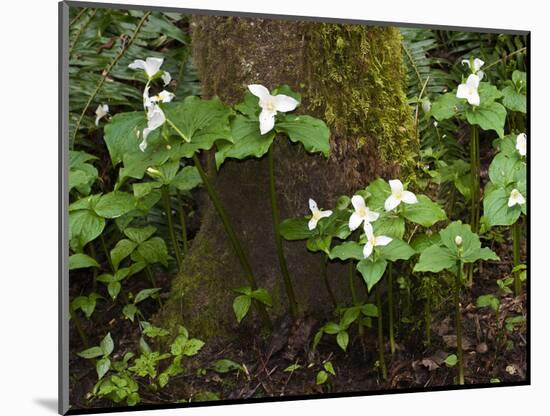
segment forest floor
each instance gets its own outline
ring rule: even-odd
[[[333,336],[325,335],[314,353],[310,349],[314,333],[328,319],[302,318],[294,324],[284,319],[277,322],[271,336],[261,337],[257,328],[238,328],[238,341],[221,344],[207,342],[197,356],[188,359],[185,374],[172,378],[169,385],[159,391],[149,390],[145,379],[140,387],[141,405],[174,403],[182,400],[200,401],[299,396],[332,393],[357,393],[381,390],[434,388],[455,385],[456,367],[449,367],[443,362],[448,355],[455,352],[456,342],[452,300],[445,299],[442,307],[433,312],[431,324],[431,345],[426,344],[424,322],[421,317],[416,323],[399,323],[396,336],[397,351],[392,355],[386,342],[387,379],[383,380],[379,370],[375,365],[378,359],[376,323],[360,339],[356,331],[350,331],[350,344],[346,353],[338,347]],[[493,248],[501,258],[501,262],[484,264],[475,272],[473,289],[462,291],[462,318],[466,384],[517,383],[526,381],[528,352],[526,322],[507,329],[504,321],[510,316],[522,316],[525,320],[527,311],[525,294],[520,297],[499,294],[496,280],[508,276],[512,267],[511,248],[506,244],[494,244]],[[112,407],[116,405],[108,400],[87,401],[86,396],[97,380],[95,368],[90,361],[78,357],[75,353],[85,348],[71,323],[70,368],[70,402],[73,408]],[[91,345],[96,345],[109,330],[117,344],[116,357],[135,349],[140,336],[139,328],[122,319],[121,308],[115,303],[101,315],[102,323],[94,314],[94,325],[89,325],[83,320]],[[498,318],[490,308],[475,307],[477,296],[490,293],[498,297],[501,302]],[[332,361],[336,375],[322,385],[316,384],[316,376],[324,361]],[[213,363],[221,359],[229,359],[242,365],[242,370],[220,373],[212,370]],[[152,316],[159,306],[154,300],[148,300],[140,306],[145,316]],[[158,275],[159,286],[169,288],[170,275]],[[292,372],[283,370],[296,363],[303,367]],[[134,293],[142,289],[137,279],[134,287],[127,287]],[[70,293],[76,297],[81,290],[76,283]]]

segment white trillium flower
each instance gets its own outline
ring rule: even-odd
[[[426,99],[422,101],[422,108],[425,113],[428,113],[431,109],[431,101],[428,99]]]
[[[375,236],[373,232],[372,228],[369,223],[368,226],[364,227],[367,239],[367,243],[365,245],[363,249],[363,254],[365,259],[369,257],[372,253],[375,246],[385,246],[389,244],[392,240],[392,238],[387,236]]]
[[[95,125],[98,126],[100,119],[106,116],[109,112],[109,106],[106,104],[100,104],[102,105],[98,105],[97,109],[95,111],[96,117],[95,121]]]
[[[137,59],[130,64],[129,63],[129,68],[134,69],[141,69],[145,71],[149,79],[151,79],[158,73],[163,62],[163,58],[149,57],[145,60]]]
[[[175,96],[174,94],[168,91],[164,90],[158,94],[152,97],[149,96],[149,84],[147,84],[144,90],[143,97],[143,104],[145,109],[149,108],[157,103],[168,103],[172,101]]]
[[[259,104],[262,109],[259,117],[260,125],[260,131],[262,135],[267,133],[273,129],[277,112],[286,112],[293,111],[299,103],[297,100],[287,95],[279,94],[275,96],[271,95],[268,89],[262,85],[257,84],[253,84],[248,86],[249,91],[254,95],[259,98]]]
[[[473,61],[473,67],[472,69],[472,64],[470,60],[468,59],[463,59],[460,63],[465,64],[471,69],[472,73],[477,74],[480,70],[480,69],[485,63],[484,61],[476,57]]]
[[[521,205],[525,204],[526,201],[524,197],[517,189],[513,189],[510,194],[508,201],[508,207],[512,207],[516,205]]]
[[[351,215],[349,219],[349,227],[351,231],[356,230],[363,222],[370,225],[371,222],[376,221],[379,217],[379,213],[370,210],[366,205],[364,198],[359,195],[354,195],[351,200],[353,206],[355,211]]]
[[[332,215],[332,211],[331,210],[323,211],[319,209],[318,208],[317,204],[314,200],[310,198],[309,201],[309,207],[312,213],[312,217],[309,221],[308,223],[308,227],[310,231],[316,228],[318,221],[331,215]]]
[[[150,133],[156,129],[163,125],[166,120],[164,113],[161,108],[157,105],[153,105],[148,108],[147,113],[147,127],[143,131],[143,139],[139,146],[140,149],[143,153],[147,147],[147,138]]]
[[[384,206],[386,211],[390,211],[399,206],[401,202],[408,204],[414,204],[418,202],[416,196],[412,192],[404,190],[402,182],[397,179],[395,180],[390,180],[389,183],[391,190],[391,194],[386,200]]]
[[[172,79],[170,73],[168,71],[164,71],[161,77],[162,81],[163,79],[164,86],[166,86],[170,83]]]
[[[526,156],[527,146],[527,135],[524,133],[522,133],[517,136],[516,141],[516,148],[521,156]]]
[[[480,77],[475,74],[470,74],[467,79],[465,83],[459,85],[457,90],[456,97],[463,99],[467,99],[468,103],[474,106],[480,106],[480,99],[478,91],[479,81],[480,83]]]

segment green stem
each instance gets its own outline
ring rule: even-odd
[[[245,253],[238,239],[235,231],[227,215],[219,197],[205,172],[199,159],[195,153],[193,159],[195,165],[200,175],[205,188],[223,224],[229,239],[232,245],[242,267],[245,272],[245,275],[252,289],[254,290],[258,288],[252,269]],[[264,305],[259,302],[254,302],[259,312],[260,318],[265,326],[270,329],[273,327]]]
[[[424,307],[425,328],[426,346],[430,347],[431,345],[431,321],[432,317],[431,308],[431,289],[430,289],[426,297]]]
[[[178,203],[178,211],[180,223],[182,230],[183,253],[184,256],[188,251],[188,245],[187,230],[185,214],[183,207],[183,203],[180,191],[176,188],[176,191]]]
[[[513,242],[513,260],[514,268],[520,264],[520,241],[521,237],[520,222],[519,218],[511,227],[512,236]],[[522,293],[522,283],[520,277],[521,273],[518,269],[514,274],[514,290],[515,296],[520,296]]]
[[[480,166],[479,143],[479,131],[477,125],[470,125],[470,155],[471,177],[470,193],[471,199],[470,225],[473,232],[479,233],[480,211]],[[466,268],[466,280],[469,287],[472,287],[473,283],[473,279],[474,263],[470,263]]]
[[[387,379],[387,370],[385,360],[384,346],[383,331],[383,322],[382,304],[380,291],[380,287],[377,287],[376,292],[376,301],[378,312],[378,344],[379,360],[379,364],[382,374],[383,381]]]
[[[100,234],[100,239],[102,247],[110,268],[113,273],[115,273],[115,269],[113,264],[111,258],[110,254],[107,248],[107,247],[103,234]]]
[[[470,156],[471,178],[471,202],[470,223],[472,231],[477,233],[479,213],[479,174],[480,176],[479,167],[479,152],[478,129],[476,125],[470,125]]]
[[[461,308],[460,299],[460,294],[462,283],[462,271],[463,265],[461,259],[457,263],[458,271],[456,277],[455,288],[454,292],[455,314],[456,339],[457,343],[458,373],[458,384],[463,385],[464,383],[464,365],[463,361],[462,340]]]
[[[332,303],[334,308],[336,308],[337,304],[336,298],[331,288],[328,278],[328,257],[324,254],[322,261],[322,276],[327,292]]]
[[[269,174],[271,208],[273,229],[277,254],[280,268],[284,283],[289,303],[291,315],[295,321],[298,317],[298,306],[283,250],[283,245],[280,233],[280,217],[277,199],[274,170],[274,165],[273,146],[271,146],[268,152]]]
[[[355,272],[355,265],[353,261],[350,261],[348,265],[348,274],[349,286],[354,306],[358,304],[358,300],[354,282]]]
[[[93,268],[93,272],[92,291],[96,293],[97,287],[97,282],[98,270],[97,268]],[[89,242],[89,248],[90,256],[96,260],[97,260],[95,246],[94,248],[93,242]]]
[[[157,286],[156,280],[149,266],[150,265],[146,265],[145,270],[152,287],[156,288]]]
[[[147,276],[153,288],[157,288],[158,287],[157,284],[154,274],[151,269],[149,265],[146,265],[145,269],[146,271]],[[162,307],[162,302],[160,298],[160,296],[158,296],[157,299],[157,301],[160,307]]]
[[[162,185],[162,197],[167,220],[167,223],[170,235],[178,269],[181,270],[182,261],[178,243],[173,223],[171,202],[169,189],[169,185]]]
[[[81,339],[86,350],[89,346],[88,339],[85,333],[82,328],[82,326],[80,320],[75,312],[70,309],[70,316]]]
[[[393,282],[392,263],[390,263],[388,269],[388,312],[389,310],[388,316],[389,322],[388,324],[389,328],[389,332],[390,350],[392,355],[394,354],[396,349],[395,345],[394,328],[394,317],[393,294]]]

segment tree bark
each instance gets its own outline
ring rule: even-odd
[[[219,96],[225,103],[234,104],[241,99],[249,83],[259,83],[271,88],[285,83],[302,94],[302,103],[297,111],[323,118],[331,128],[331,156],[308,155],[301,146],[292,144],[285,138],[277,138],[274,145],[276,183],[282,219],[309,214],[308,198],[314,198],[321,208],[330,209],[340,195],[351,195],[377,177],[407,177],[414,163],[418,144],[414,131],[412,113],[406,101],[399,31],[394,28],[249,18],[195,16],[191,22],[195,64],[201,78],[204,97]],[[226,336],[237,324],[232,312],[233,290],[247,284],[214,208],[206,206],[200,229],[183,261],[181,273],[173,279],[170,297],[157,317],[158,322],[169,328],[183,323],[198,337]],[[242,161],[227,160],[217,173],[215,185],[250,259],[260,286],[269,290],[274,299],[273,317],[282,316],[288,308],[276,253],[271,221],[267,158]],[[331,303],[322,283],[322,254],[308,252],[304,242],[285,242],[285,253],[300,309],[317,316],[331,309]],[[345,264],[329,264],[329,281],[339,302],[348,301],[350,297]],[[243,323],[252,324],[255,318],[253,309]]]

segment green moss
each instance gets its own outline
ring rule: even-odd
[[[405,74],[401,54],[401,38],[398,29],[387,27],[369,27],[361,25],[349,25],[309,23],[307,29],[308,79],[304,86],[308,91],[307,95],[310,108],[320,111],[339,139],[353,139],[358,148],[365,146],[375,146],[381,159],[385,162],[399,164],[405,176],[412,169],[418,146],[418,139],[415,134],[414,123],[405,93]]]
[[[175,335],[179,325],[185,326],[193,336],[206,340],[216,335],[224,335],[230,329],[223,326],[219,318],[220,309],[225,305],[231,305],[231,294],[229,288],[223,288],[224,276],[219,276],[222,270],[228,273],[234,273],[227,264],[231,265],[231,260],[227,258],[228,254],[226,250],[220,250],[220,241],[216,242],[213,237],[203,234],[193,241],[193,249],[194,255],[184,257],[184,269],[173,279],[170,297],[156,318],[158,323]]]

